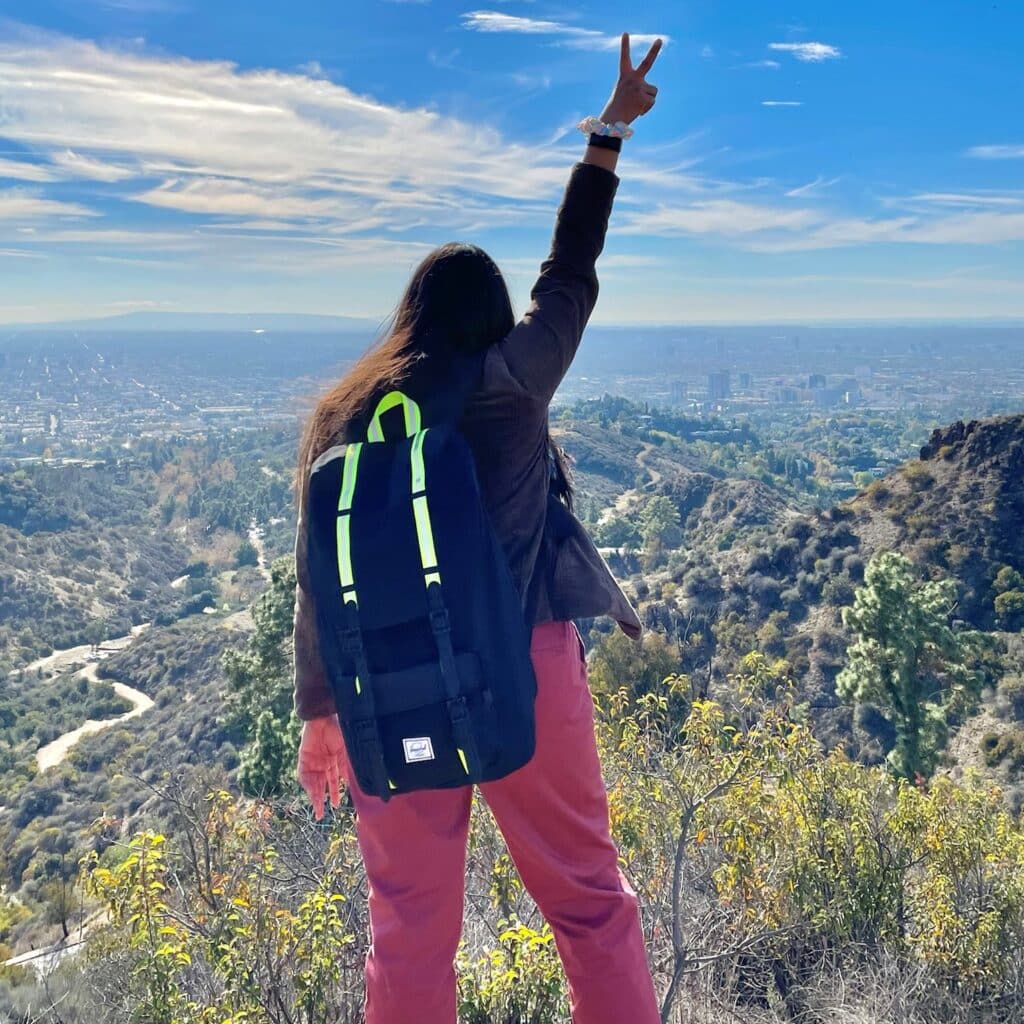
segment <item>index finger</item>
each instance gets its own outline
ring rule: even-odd
[[[317,787],[310,794],[315,820],[319,822],[323,819],[325,808],[325,794],[324,790],[325,784],[324,780],[321,778]]]
[[[641,76],[645,75],[651,68],[662,46],[663,42],[661,38],[657,38],[651,46],[648,52],[636,70]]]
[[[340,780],[339,782],[340,771],[336,762],[332,762],[328,770],[328,776],[327,778],[330,800],[332,808],[337,809],[340,803]]]
[[[298,776],[300,784],[306,793],[313,807],[315,820],[320,821],[324,813],[325,791],[327,784],[326,778],[323,772],[300,769]]]
[[[624,74],[632,70],[630,51],[629,33],[623,33],[621,38],[620,55],[620,74]]]

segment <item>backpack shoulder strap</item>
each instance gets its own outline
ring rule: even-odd
[[[407,438],[413,436],[421,430],[422,418],[419,404],[399,390],[394,390],[385,394],[378,403],[371,418],[367,433],[367,442],[384,442],[384,435],[381,419],[384,414],[396,407],[401,407],[403,411],[405,427]]]

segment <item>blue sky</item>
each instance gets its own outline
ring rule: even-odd
[[[916,0],[851,3],[653,0],[626,5],[603,2],[320,0],[9,0],[0,4],[0,323],[99,316],[134,310],[283,311],[385,316],[413,266],[435,244],[459,237],[486,247],[504,268],[520,311],[550,239],[553,216],[569,169],[584,147],[574,122],[601,110],[615,79],[618,33],[630,30],[637,62],[654,34],[668,40],[649,79],[660,87],[658,103],[624,147],[615,209],[600,269],[602,292],[594,323],[1024,316],[1024,121],[1019,102],[1024,6],[1019,0],[971,3]]]

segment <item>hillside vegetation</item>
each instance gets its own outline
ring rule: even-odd
[[[616,837],[639,895],[666,1021],[689,1024],[1008,1022],[1024,1016],[1024,834],[1019,816],[1024,766],[1024,475],[1024,415],[938,429],[913,460],[836,502],[837,468],[734,423],[697,421],[609,399],[567,410],[552,426],[576,464],[579,508],[635,600],[649,631],[638,647],[603,622],[584,623]],[[359,1020],[366,892],[347,809],[317,827],[293,779],[297,724],[291,714],[292,521],[286,483],[294,439],[275,435],[264,453],[249,441],[161,446],[114,497],[86,486],[70,504],[57,500],[63,476],[30,473],[10,487],[0,573],[27,573],[27,552],[62,551],[76,531],[94,531],[110,560],[80,580],[81,605],[51,621],[46,577],[25,601],[10,664],[20,666],[119,614],[155,624],[98,665],[99,686],[16,670],[0,699],[3,790],[0,794],[0,942],[20,952],[93,916],[85,952],[62,962],[43,995],[31,972],[0,971],[0,1008],[21,1016],[58,998],[61,1022],[111,1021]],[[566,1019],[565,990],[551,938],[517,879],[488,815],[476,814],[471,848],[466,943],[461,956],[461,1018],[474,1024],[555,1024]],[[131,685],[156,701],[142,716],[81,740],[60,766],[38,775],[32,753],[52,732],[104,711],[108,680]],[[153,588],[133,603],[114,584],[135,572],[144,537],[156,549]],[[253,517],[265,529],[271,578],[259,575],[244,544]],[[833,445],[834,457],[871,463],[873,453]],[[896,694],[927,711],[920,722],[907,717]],[[885,599],[895,611],[878,619],[863,611]]]

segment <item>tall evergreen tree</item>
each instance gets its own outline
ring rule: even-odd
[[[978,655],[989,643],[985,635],[974,631],[956,631],[949,623],[956,601],[957,582],[950,579],[920,581],[910,560],[897,552],[885,552],[871,559],[865,571],[865,582],[855,593],[853,605],[842,609],[843,622],[857,637],[848,650],[848,662],[835,680],[840,697],[857,704],[874,703],[895,728],[896,741],[888,759],[893,773],[910,780],[931,774],[945,740],[949,713],[955,709],[962,710],[977,700],[985,675],[976,665]]]
[[[279,795],[291,786],[300,729],[293,712],[291,647],[288,641],[292,635],[296,578],[293,558],[284,555],[270,564],[271,583],[251,608],[256,628],[245,650],[226,650],[222,663],[229,682],[229,724],[251,743],[241,754],[240,784],[248,796]]]

